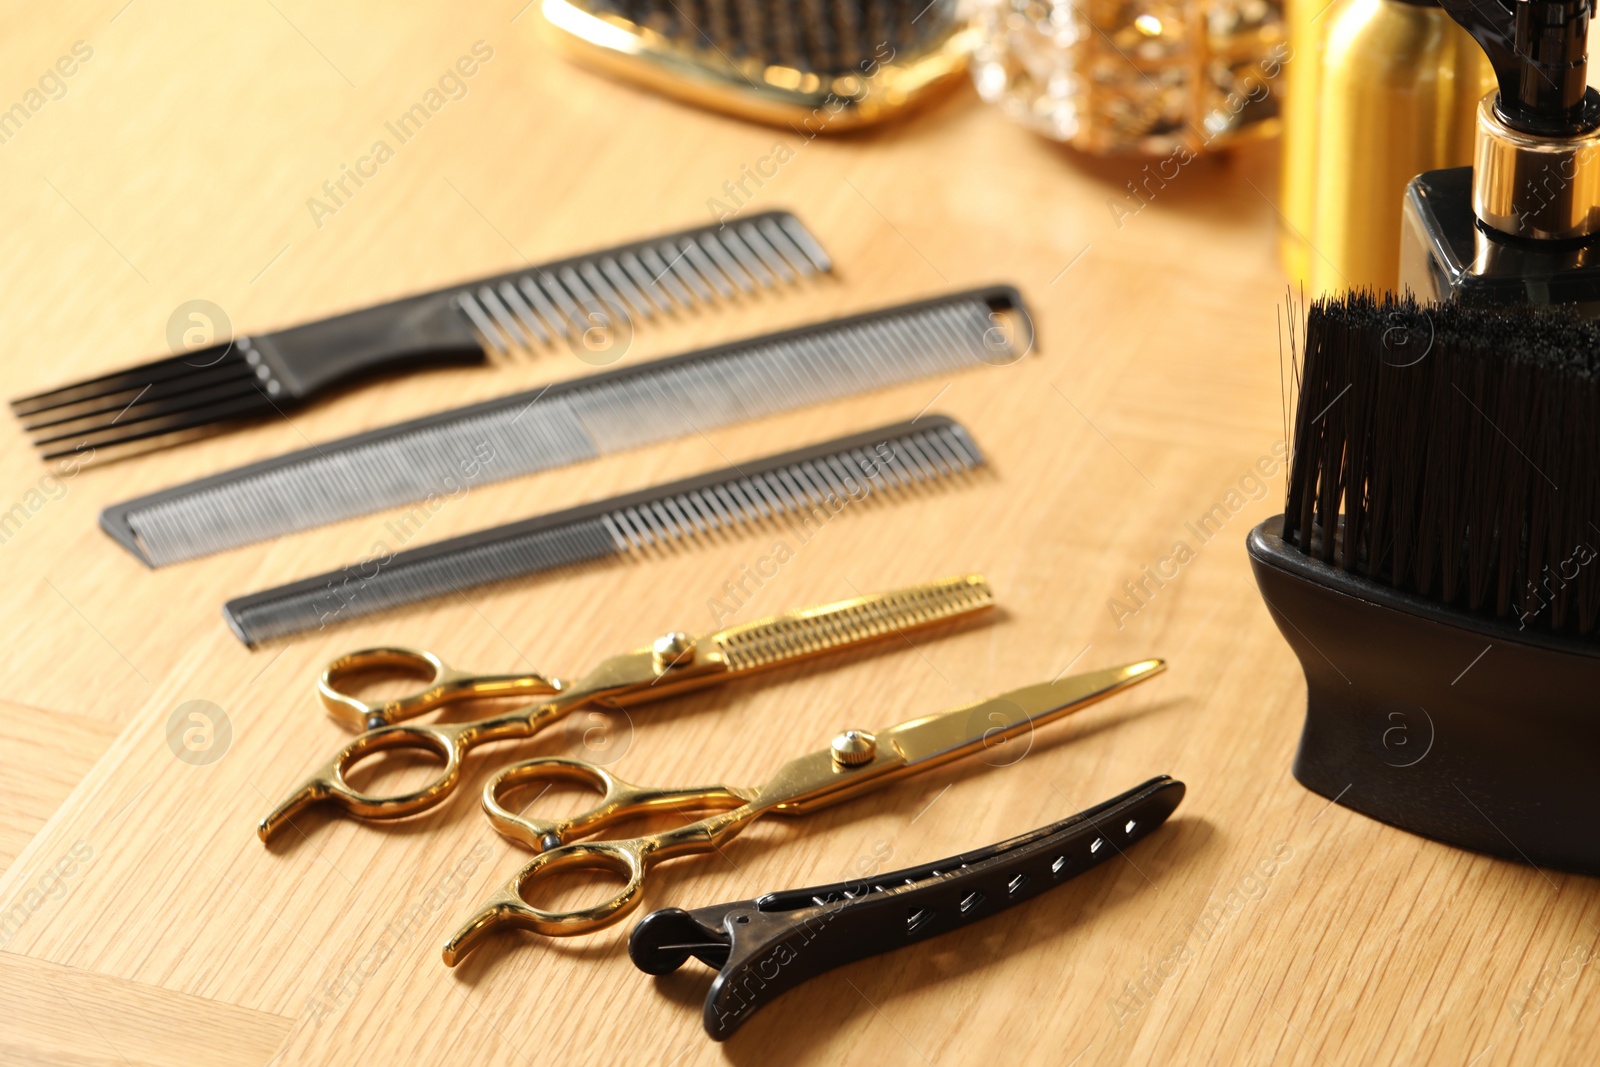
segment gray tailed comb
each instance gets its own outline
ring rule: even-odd
[[[850,503],[892,494],[911,485],[954,477],[984,465],[983,457],[963,426],[942,415],[924,415],[910,422],[887,426],[676,482],[362,561],[332,572],[228,601],[222,612],[236,634],[248,644],[319,628],[434,597],[607,557],[626,556],[745,526],[788,519],[799,537],[807,538]]]

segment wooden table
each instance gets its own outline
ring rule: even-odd
[[[1162,655],[1168,675],[1047,731],[1009,767],[958,764],[805,820],[757,825],[719,858],[679,864],[645,902],[696,905],[843,877],[860,863],[913,864],[1022,832],[1168,771],[1191,790],[1170,826],[1120,859],[999,918],[925,945],[839,969],[787,995],[721,1047],[700,1032],[704,969],[652,981],[625,960],[626,926],[573,942],[509,937],[451,972],[438,959],[443,939],[526,855],[491,833],[471,795],[505,755],[572,751],[570,730],[474,761],[464,792],[434,816],[383,828],[320,817],[279,848],[259,844],[254,822],[344,735],[312,702],[314,674],[334,653],[379,643],[419,644],[482,670],[536,664],[564,675],[670,628],[709,628],[709,600],[767,550],[766,535],[719,539],[645,564],[596,566],[247,652],[217,617],[224,598],[361,557],[394,515],[379,515],[149,573],[95,528],[98,508],[131,495],[336,435],[586,370],[568,355],[400,379],[210,442],[54,478],[1,418],[0,511],[22,515],[5,530],[0,768],[1,1062],[56,1064],[709,1062],[1467,1064],[1592,1063],[1596,1024],[1580,1022],[1600,916],[1592,881],[1463,853],[1369,821],[1304,790],[1289,775],[1305,693],[1296,663],[1265,614],[1247,571],[1243,537],[1281,499],[1278,269],[1272,147],[1191,163],[1141,212],[1112,211],[1141,164],[1083,160],[1010,125],[964,90],[913,120],[862,135],[814,140],[702,113],[574,70],[552,56],[521,0],[479,6],[109,0],[42,5],[7,17],[0,103],[9,107],[81,41],[92,53],[0,147],[5,393],[15,395],[164,352],[169,314],[189,299],[213,300],[247,331],[708,219],[707,201],[781,143],[793,153],[746,208],[793,207],[837,257],[837,278],[727,314],[639,332],[629,360],[992,280],[1021,285],[1040,323],[1041,351],[1016,367],[931,381],[476,490],[429,518],[424,541],[934,409],[964,420],[993,461],[980,478],[834,521],[742,606],[735,619],[970,570],[988,574],[1004,608],[994,621],[652,708],[606,743],[631,745],[616,769],[641,781],[757,780],[787,754],[817,748],[841,725],[893,722],[1080,667]],[[334,212],[307,207],[479,40],[494,51],[465,88]],[[176,708],[199,699],[223,709],[232,739],[208,765],[179,761],[166,738]],[[1126,591],[1181,541],[1195,556],[1141,604]],[[1204,543],[1186,524],[1223,503],[1230,518]]]

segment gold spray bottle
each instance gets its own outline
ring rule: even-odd
[[[1476,104],[1494,84],[1493,70],[1469,35],[1431,0],[1332,0],[1290,0],[1291,59],[1284,160],[1283,210],[1287,223],[1282,248],[1285,269],[1314,296],[1359,287],[1394,289],[1398,283],[1401,223],[1400,205],[1407,183],[1419,172],[1470,162]]]

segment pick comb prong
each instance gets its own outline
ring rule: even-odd
[[[39,444],[44,459],[58,458],[88,447],[98,449],[115,447],[211,426],[221,420],[266,415],[274,410],[272,403],[257,390],[229,401],[211,404],[199,409],[145,420],[134,424],[116,423],[96,432],[82,435],[63,435]],[[46,446],[68,441],[77,442],[71,447],[52,449]]]
[[[36,443],[43,444],[88,432],[129,429],[154,420],[210,409],[217,405],[228,404],[244,397],[261,397],[253,382],[249,378],[220,384],[196,393],[186,393],[156,398],[136,395],[132,402],[96,415],[40,427],[41,433],[30,431]]]
[[[237,361],[193,377],[152,382],[87,399],[82,399],[42,409],[19,417],[24,428],[30,432],[78,419],[111,415],[110,421],[121,421],[130,409],[142,404],[171,399],[181,399],[193,392],[219,389],[232,384],[252,382],[255,377],[248,367]]]
[[[230,349],[230,345],[202,349],[157,360],[138,366],[105,374],[10,401],[14,414],[20,415],[79,401],[139,388],[145,385],[185,376],[190,373],[210,366]]]

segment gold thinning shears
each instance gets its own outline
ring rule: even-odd
[[[624,708],[878,640],[983,611],[993,605],[993,596],[983,576],[974,574],[799,610],[697,636],[674,632],[657,639],[651,646],[609,658],[571,683],[532,672],[510,675],[471,675],[454,670],[432,653],[393,648],[368,650],[338,658],[322,673],[317,691],[332,716],[362,730],[258,824],[258,836],[265,842],[311,805],[329,801],[356,817],[392,820],[422,812],[442,802],[458,786],[464,754],[478,745],[530,736],[581,707]],[[443,761],[437,776],[417,789],[388,795],[357,791],[345,779],[354,764],[377,752],[397,749],[429,752]],[[419,691],[378,704],[367,703],[340,688],[359,674],[380,670],[417,675],[427,680]],[[457,701],[499,699],[523,695],[539,698],[525,707],[470,721],[416,725],[402,722]]]
[[[762,787],[646,788],[623,782],[601,767],[576,759],[542,758],[521,761],[498,772],[485,787],[482,805],[497,831],[538,851],[455,935],[442,951],[445,964],[454,966],[496,929],[517,927],[553,936],[580,935],[619,921],[637,905],[648,869],[662,860],[716,850],[763,814],[803,815],[1025,733],[1036,726],[1067,715],[1164,671],[1163,660],[1152,659],[1022,688],[968,706],[911,720],[876,732],[854,729],[838,734],[829,747],[789,761]],[[574,870],[604,870],[626,880],[615,896],[590,908],[552,912],[527,904],[527,889],[541,879]],[[539,820],[512,813],[501,802],[512,788],[553,781],[577,781],[602,788],[603,799],[593,808],[562,820]],[[715,813],[687,825],[627,839],[592,841],[572,840],[631,817],[665,810]]]

